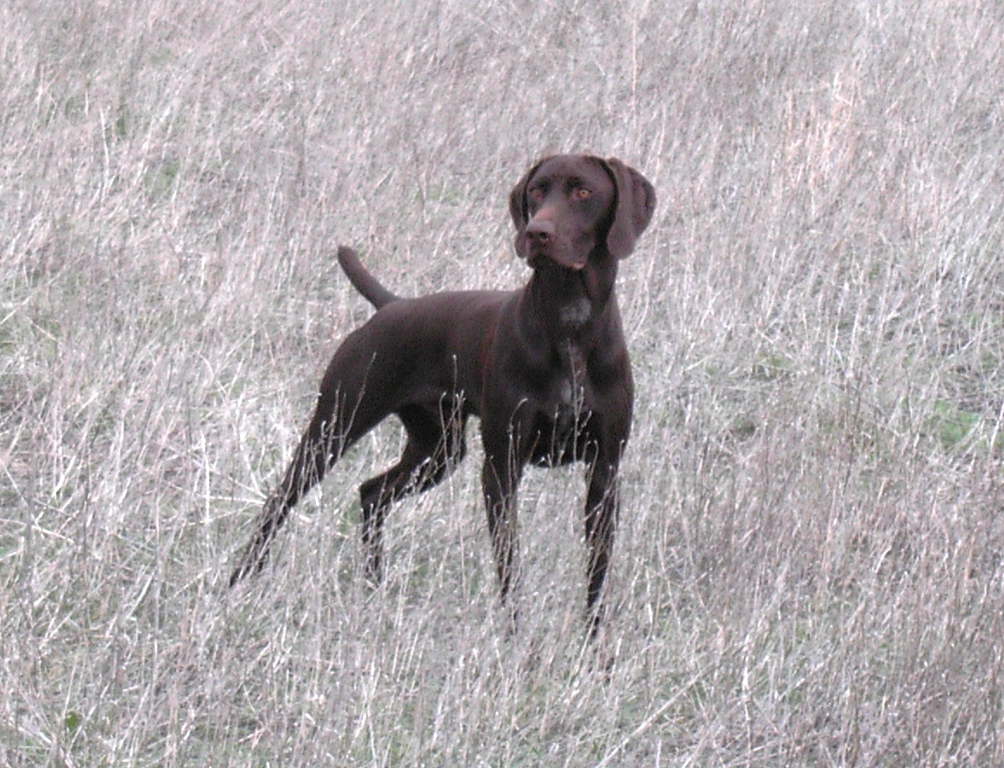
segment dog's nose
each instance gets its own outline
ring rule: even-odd
[[[540,244],[547,243],[555,233],[554,225],[550,220],[534,218],[527,224],[526,231],[527,236],[532,240]]]

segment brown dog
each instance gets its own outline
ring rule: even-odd
[[[349,335],[335,353],[322,380],[315,412],[279,488],[267,501],[256,525],[256,530],[230,580],[231,587],[246,574],[263,567],[271,540],[295,503],[355,441],[392,412],[404,423],[408,439],[399,463],[360,486],[363,537],[369,578],[378,581],[381,573],[382,529],[385,511],[397,498],[435,486],[464,455],[464,426],[469,415],[479,416],[485,455],[482,483],[503,602],[511,589],[514,573],[517,486],[526,463],[552,466],[581,460],[587,464],[588,491],[584,521],[588,554],[588,608],[593,632],[601,619],[600,596],[609,560],[617,516],[617,472],[630,430],[633,396],[631,370],[614,289],[618,260],[627,257],[650,220],[657,200],[652,185],[640,174],[617,160],[582,155],[548,157],[533,167],[511,192],[510,211],[517,230],[516,251],[534,270],[527,285],[514,292],[482,291],[447,292],[411,299],[398,298],[380,285],[348,247],[339,248],[338,260],[352,283],[378,310],[367,323]]]

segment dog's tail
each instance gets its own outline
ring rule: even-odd
[[[392,293],[380,284],[374,276],[366,270],[355,251],[347,246],[339,246],[337,253],[337,258],[343,270],[352,284],[374,307],[378,309],[389,303],[396,301],[399,297]]]

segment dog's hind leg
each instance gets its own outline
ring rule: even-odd
[[[314,413],[282,481],[266,502],[255,523],[255,531],[229,581],[231,587],[249,573],[259,571],[266,561],[272,539],[288,517],[289,511],[309,489],[322,480],[327,469],[335,463],[347,449],[389,413],[384,399],[374,395],[374,388],[367,388],[367,366],[358,364],[359,351],[347,342],[335,354],[324,377]]]
[[[366,555],[366,576],[373,585],[378,584],[382,577],[382,533],[386,511],[392,503],[411,493],[423,492],[438,484],[463,457],[465,452],[464,431],[465,417],[455,408],[433,408],[420,405],[409,405],[399,410],[398,415],[405,427],[408,435],[406,446],[398,463],[383,473],[364,482],[359,488],[362,513],[362,537]]]

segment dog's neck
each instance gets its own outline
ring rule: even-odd
[[[529,314],[525,319],[534,323],[543,323],[543,327],[533,329],[539,332],[543,331],[552,342],[588,343],[593,330],[603,323],[610,309],[616,302],[613,290],[617,268],[616,259],[604,250],[591,254],[584,269],[577,271],[563,268],[552,262],[544,263],[536,268],[524,289],[526,305]]]

